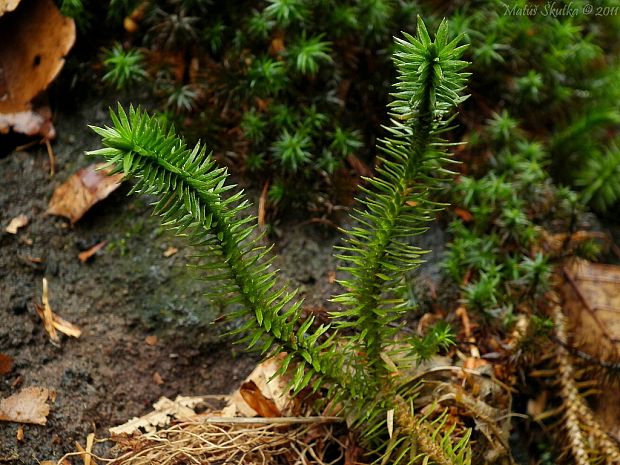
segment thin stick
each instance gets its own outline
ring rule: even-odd
[[[45,138],[45,142],[47,150],[49,160],[50,164],[50,176],[54,177],[55,173],[55,170],[56,158],[52,148],[49,140]]]

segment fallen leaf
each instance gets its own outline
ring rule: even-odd
[[[53,215],[63,216],[69,219],[72,224],[79,220],[92,206],[101,200],[105,199],[109,194],[118,188],[123,177],[122,173],[108,176],[109,170],[97,170],[104,164],[92,164],[85,168],[80,169],[56,189],[49,203],[46,213]]]
[[[474,217],[473,216],[470,212],[464,209],[458,207],[454,209],[455,214],[460,218],[466,223],[473,221]]]
[[[17,441],[22,442],[24,439],[24,430],[22,426],[19,426],[16,433],[16,437]]]
[[[243,383],[239,390],[241,395],[247,404],[262,417],[280,417],[281,413],[273,400],[266,397],[254,382],[250,380]]]
[[[153,375],[153,381],[158,385],[163,385],[164,383],[164,381],[160,374],[158,372],[154,372]]]
[[[150,346],[155,346],[158,342],[158,337],[155,335],[150,335],[145,338],[145,343]]]
[[[620,359],[620,303],[620,267],[617,266],[591,263],[584,260],[576,260],[567,265],[564,269],[565,282],[562,289],[564,301],[564,306],[572,325],[575,329],[575,337],[579,341],[581,348],[596,356],[603,354]]]
[[[52,0],[35,0],[24,2],[15,8],[17,2],[9,0],[4,5],[0,5],[0,10],[14,10],[0,18],[0,66],[3,70],[0,103],[0,133],[7,133],[10,129],[29,135],[39,134],[46,138],[52,138],[56,135],[51,120],[52,113],[46,105],[36,109],[33,103],[55,78],[64,65],[64,58],[73,45],[75,38],[75,24],[73,20],[62,15]]]
[[[26,255],[25,258],[27,260],[32,263],[38,264],[43,263],[43,259],[40,257],[34,257],[30,255]]]
[[[29,221],[28,216],[21,214],[11,220],[9,224],[5,229],[7,233],[13,234],[17,234],[18,229],[23,227],[27,225]]]
[[[620,266],[590,263],[584,260],[574,260],[565,266],[563,272],[565,280],[562,286],[563,307],[570,323],[573,342],[579,349],[594,358],[616,363],[620,358]],[[620,392],[615,385],[606,384],[603,378],[595,405],[594,414],[605,430],[617,440],[620,440]]]
[[[258,365],[246,379],[245,382],[252,381],[264,397],[273,401],[280,416],[288,414],[290,410],[291,402],[291,398],[289,392],[289,385],[287,379],[281,376],[275,376],[280,366],[280,362],[287,354],[281,354],[266,360]],[[222,411],[222,416],[234,416],[239,415],[249,417],[256,416],[257,411],[251,407],[243,396],[239,388],[229,396],[227,405]]]
[[[100,250],[107,245],[107,241],[103,241],[99,243],[80,253],[78,255],[79,260],[83,263],[85,263],[88,259],[94,255]]]
[[[12,357],[2,353],[0,353],[0,375],[4,375],[12,371],[13,367],[13,361]]]
[[[175,247],[169,247],[163,252],[163,256],[167,258],[172,256],[176,254],[178,251],[179,250]]]
[[[28,423],[40,425],[45,425],[50,410],[47,401],[50,392],[47,389],[38,387],[28,387],[13,395],[7,398],[0,400],[0,421],[5,421],[23,423]]]

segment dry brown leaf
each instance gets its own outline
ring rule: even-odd
[[[9,224],[5,229],[7,233],[13,234],[17,234],[18,229],[23,227],[27,225],[29,221],[28,216],[21,214],[11,220]]]
[[[455,214],[466,223],[473,221],[474,218],[472,214],[468,211],[464,209],[458,207],[454,209]]]
[[[576,260],[564,267],[565,280],[562,289],[564,307],[572,329],[574,339],[580,350],[584,351],[593,357],[618,363],[620,362],[620,266],[589,263],[584,260]],[[614,384],[611,388],[602,387],[596,403],[598,407],[594,411],[598,420],[611,435],[620,441],[620,392]]]
[[[247,404],[262,417],[280,417],[281,413],[273,400],[266,397],[254,382],[250,380],[243,383],[239,390],[241,395]]]
[[[77,221],[95,204],[101,200],[105,199],[109,194],[118,188],[123,177],[121,173],[110,176],[106,175],[110,172],[106,170],[97,171],[104,164],[92,164],[85,168],[80,169],[56,189],[49,203],[47,214],[63,216],[67,218],[73,223]]]
[[[175,247],[169,247],[163,252],[163,256],[167,258],[172,256],[176,254],[178,251],[179,250]]]
[[[16,433],[16,439],[18,442],[22,442],[24,439],[24,430],[22,426],[19,426]]]
[[[83,263],[84,263],[90,258],[107,245],[107,241],[103,241],[99,243],[80,253],[78,255],[79,260]]]
[[[33,102],[50,84],[64,65],[64,57],[72,47],[75,40],[75,25],[72,19],[63,16],[52,0],[33,0],[26,2],[15,8],[17,2],[4,0],[0,6],[0,10],[15,10],[0,17],[0,66],[3,70],[3,78],[0,84],[0,133],[7,133],[10,129],[30,135],[39,134],[46,138],[53,138],[55,133],[51,120],[51,111],[45,106],[39,109],[35,108]]]
[[[564,270],[565,282],[563,288],[564,307],[571,323],[575,330],[575,335],[581,347],[592,354],[606,354],[620,361],[620,267],[617,266],[591,263],[584,260],[576,260],[567,265]]]
[[[3,375],[7,374],[11,372],[13,367],[13,361],[12,357],[2,353],[0,353],[0,376]]]
[[[49,395],[48,389],[37,387],[28,387],[13,395],[7,398],[0,400],[0,421],[5,421],[21,423],[28,423],[41,425],[45,425],[50,408],[47,402]]]
[[[280,362],[286,354],[280,354],[279,356],[268,359],[258,365],[246,379],[246,382],[251,381],[256,385],[265,398],[272,399],[281,415],[286,415],[290,409],[291,400],[288,387],[288,381],[280,376],[275,376],[280,366]],[[229,397],[227,406],[222,411],[222,416],[234,416],[238,415],[242,416],[251,417],[256,416],[257,412],[248,404],[238,389],[232,393]]]
[[[150,335],[145,338],[145,343],[150,346],[155,346],[158,342],[158,337],[155,335]]]

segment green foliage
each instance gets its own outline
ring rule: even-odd
[[[73,18],[76,23],[78,30],[84,30],[88,28],[92,19],[92,15],[88,12],[82,0],[62,0],[60,6],[60,10],[63,15],[68,17]]]
[[[298,170],[301,166],[309,161],[311,156],[309,151],[310,141],[309,137],[300,132],[289,133],[289,130],[284,130],[279,139],[275,141],[271,149],[274,157],[279,160],[282,166],[287,169],[294,172]]]
[[[321,41],[322,36],[318,36],[307,39],[305,33],[302,33],[301,37],[291,48],[289,52],[295,64],[295,67],[298,72],[308,75],[314,75],[318,72],[320,63],[330,63],[332,60],[329,54],[330,50],[330,42]]]
[[[468,64],[458,59],[465,47],[459,45],[461,37],[448,41],[447,23],[443,22],[438,30],[436,39],[432,42],[422,22],[418,22],[418,39],[405,33],[406,40],[397,39],[397,50],[394,58],[399,74],[394,101],[390,104],[393,119],[388,138],[381,142],[380,147],[384,155],[380,158],[381,165],[377,168],[377,177],[370,180],[371,190],[364,188],[367,197],[360,201],[368,209],[353,216],[361,226],[349,230],[346,245],[340,248],[344,254],[338,256],[348,264],[341,268],[352,276],[340,283],[349,291],[333,299],[345,307],[334,315],[340,319],[339,327],[360,327],[361,332],[351,337],[351,343],[363,345],[368,358],[367,363],[371,369],[384,373],[386,368],[379,355],[384,351],[397,331],[392,325],[409,309],[391,295],[399,287],[403,276],[420,265],[423,251],[408,242],[412,234],[420,234],[426,230],[425,223],[433,220],[435,212],[442,206],[430,199],[430,192],[438,188],[441,181],[452,174],[447,168],[451,162],[445,155],[445,146],[440,134],[449,123],[448,113],[464,99],[460,95],[467,75],[460,71]]]
[[[283,62],[275,60],[269,57],[264,56],[253,62],[249,70],[248,75],[249,84],[251,89],[256,89],[258,94],[271,93],[276,94],[283,90],[288,81],[286,70]]]
[[[583,170],[578,173],[576,183],[583,188],[582,197],[585,202],[591,202],[594,207],[601,212],[606,210],[620,200],[620,150],[617,144],[612,143],[606,153],[592,152]]]
[[[186,112],[190,112],[195,108],[198,95],[191,85],[186,85],[182,86],[177,86],[169,93],[166,106],[177,113]]]
[[[315,391],[326,385],[330,402],[342,403],[349,418],[362,433],[367,446],[385,463],[417,463],[421,460],[445,464],[469,464],[471,460],[468,444],[469,432],[454,440],[455,424],[447,425],[448,416],[431,411],[416,417],[410,406],[416,394],[405,369],[453,343],[450,327],[444,324],[434,326],[422,337],[409,337],[398,331],[398,319],[408,309],[401,300],[389,296],[401,289],[403,275],[420,265],[422,251],[409,243],[408,238],[423,231],[442,205],[434,202],[429,195],[452,175],[447,167],[452,164],[441,136],[450,123],[454,109],[465,99],[461,95],[467,75],[461,71],[468,64],[458,59],[464,49],[460,36],[450,42],[446,21],[441,24],[433,41],[420,19],[417,38],[407,34],[397,41],[396,63],[399,73],[392,104],[392,121],[380,146],[383,153],[376,177],[371,179],[361,202],[367,209],[354,214],[358,225],[350,230],[340,257],[345,261],[341,269],[351,276],[341,282],[348,290],[334,299],[344,307],[331,315],[331,325],[314,325],[314,316],[303,320],[296,292],[278,284],[277,274],[271,267],[272,260],[255,227],[255,218],[247,215],[248,203],[240,192],[230,194],[226,170],[218,167],[202,145],[192,148],[155,118],[131,107],[128,114],[120,107],[112,116],[112,127],[93,128],[102,138],[103,148],[88,153],[105,158],[113,172],[138,179],[131,192],[158,196],[155,209],[165,225],[200,249],[198,269],[206,281],[218,283],[208,289],[208,297],[236,305],[233,317],[243,322],[233,333],[242,336],[242,341],[264,353],[287,352],[281,370],[292,372],[291,390],[296,393],[307,387]],[[284,132],[280,149],[281,155],[291,150],[289,160],[298,157],[308,135]],[[394,408],[397,427],[389,440],[386,431],[387,411]],[[282,195],[276,182],[269,191],[270,197]],[[390,375],[396,369],[402,376]]]
[[[103,78],[103,80],[118,89],[126,89],[146,79],[147,74],[143,67],[144,61],[144,57],[142,53],[136,50],[131,50],[125,51],[120,44],[116,44],[113,48],[107,51],[104,60],[104,64],[107,71]]]
[[[308,15],[308,12],[304,0],[268,0],[269,5],[265,8],[264,13],[267,18],[272,18],[276,20],[278,24],[284,27],[288,26],[293,22],[303,22]]]

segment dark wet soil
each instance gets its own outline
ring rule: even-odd
[[[0,377],[0,397],[6,397],[28,386],[41,386],[56,392],[46,426],[24,425],[24,441],[17,441],[18,424],[0,422],[0,463],[31,464],[55,459],[75,450],[75,441],[83,442],[90,431],[104,438],[109,427],[146,413],[160,396],[193,395],[225,393],[235,388],[256,362],[255,357],[219,337],[224,328],[209,323],[223,311],[202,298],[202,285],[185,265],[190,254],[183,241],[164,231],[150,214],[147,198],[125,197],[129,187],[124,186],[93,208],[72,227],[66,219],[44,215],[53,190],[78,169],[92,163],[82,152],[97,147],[97,139],[85,125],[106,123],[108,102],[88,102],[78,111],[56,116],[58,138],[53,145],[57,159],[55,176],[51,177],[46,149],[38,147],[0,157],[0,352],[14,359],[13,371]],[[283,236],[277,242],[278,264],[295,284],[300,286],[308,306],[316,306],[330,295],[332,287],[329,277],[336,267],[330,251],[339,237],[333,230],[296,220],[279,226]],[[50,304],[55,312],[84,330],[79,340],[62,336],[59,348],[51,344],[33,305],[40,302],[43,276],[49,281]],[[79,262],[78,253],[105,239],[109,244],[88,263]],[[21,214],[29,216],[29,224],[14,235],[4,231],[11,219]],[[173,245],[179,253],[165,259],[163,252]],[[155,335],[158,339],[155,345],[146,344],[145,337]],[[165,381],[161,385],[154,381],[155,372]]]

